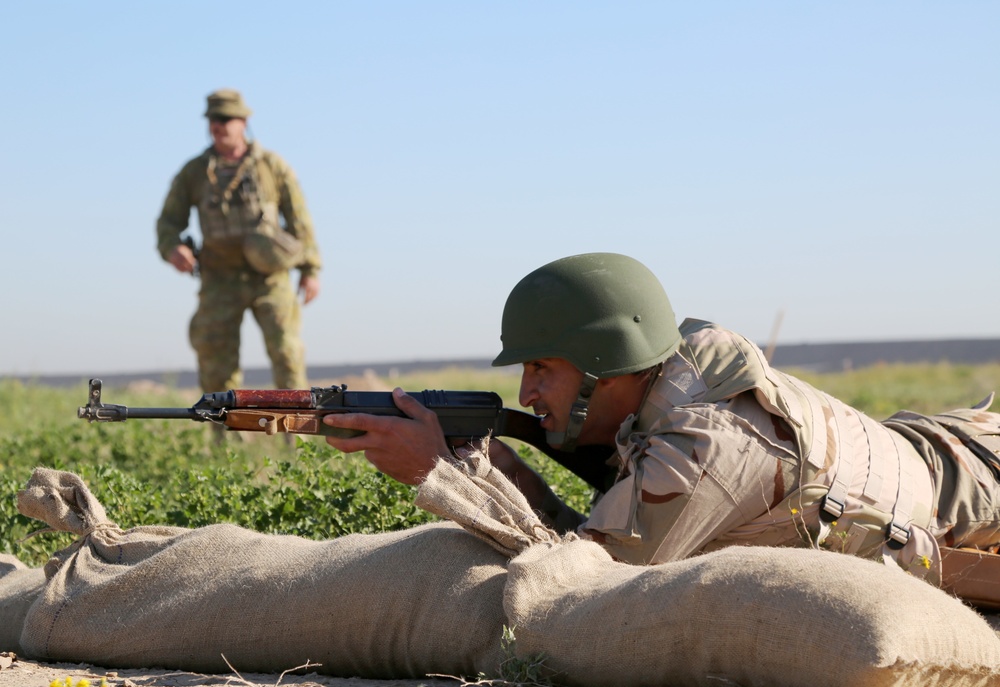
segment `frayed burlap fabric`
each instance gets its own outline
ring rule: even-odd
[[[15,557],[8,554],[0,554],[0,652],[7,651],[23,655],[23,650],[20,644],[20,637],[28,610],[40,594],[45,582],[45,576],[41,569],[28,568]]]
[[[502,655],[502,602],[506,558],[452,523],[438,523],[395,533],[345,536],[331,541],[313,541],[290,536],[264,535],[227,524],[194,529],[143,527],[124,530],[112,523],[79,477],[70,473],[38,469],[17,499],[22,513],[80,537],[71,547],[56,554],[45,568],[47,582],[25,618],[20,644],[28,658],[86,662],[115,667],[163,667],[204,672],[230,672],[227,662],[239,671],[276,672],[308,661],[322,665],[315,670],[332,675],[383,678],[421,677],[429,673],[472,674],[496,670]]]
[[[542,523],[520,491],[480,453],[473,453],[467,460],[441,461],[420,486],[415,503],[420,508],[458,524],[508,557],[513,557],[537,543],[554,544],[562,540],[557,534]],[[577,539],[571,533],[569,539]]]
[[[456,466],[440,465],[421,488],[420,501],[483,537],[503,552],[522,551],[510,563],[503,601],[509,625],[514,628],[517,655],[523,659],[545,655],[545,665],[559,683],[590,686],[671,685],[766,687],[983,687],[1000,685],[1000,639],[979,615],[945,592],[895,569],[847,555],[808,549],[733,547],[678,562],[646,567],[617,563],[598,544],[573,537],[559,538],[527,514],[515,488],[479,455]]]

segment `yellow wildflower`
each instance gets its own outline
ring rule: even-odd
[[[931,565],[930,559],[925,555],[920,555],[920,561],[921,565],[927,569],[930,569]]]
[[[49,687],[91,687],[91,681],[85,678],[81,678],[74,684],[72,676],[68,676],[63,679],[55,679],[49,683]],[[109,687],[106,678],[101,678],[100,687]]]
[[[791,514],[794,515],[798,514],[799,512],[799,510],[797,508],[793,507],[791,509]]]

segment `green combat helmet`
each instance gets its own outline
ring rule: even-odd
[[[662,362],[677,350],[681,337],[672,307],[660,282],[648,268],[633,258],[613,253],[593,253],[567,257],[542,266],[526,276],[514,287],[504,306],[501,338],[503,349],[493,362],[493,366],[516,364],[549,357],[565,358],[585,374],[566,432],[562,435],[550,435],[547,440],[565,450],[573,450],[587,412],[590,396],[598,379],[638,372]]]
[[[221,89],[207,95],[207,108],[204,116],[208,118],[219,117],[246,119],[252,114],[252,110],[246,105],[241,94],[237,91],[232,89]]]

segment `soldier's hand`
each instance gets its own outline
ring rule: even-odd
[[[303,275],[300,279],[298,291],[303,295],[303,304],[307,304],[319,295],[320,289],[320,281],[317,276],[309,275],[310,276]]]
[[[360,413],[329,414],[324,417],[323,422],[329,426],[365,431],[364,435],[348,438],[326,437],[327,443],[345,453],[364,452],[365,458],[383,473],[405,484],[415,485],[421,483],[436,464],[438,457],[451,455],[450,449],[446,441],[437,415],[397,387],[392,393],[395,404],[408,417],[383,416]]]
[[[179,272],[186,273],[193,273],[196,266],[197,262],[191,249],[187,245],[178,244],[169,255],[168,260]]]

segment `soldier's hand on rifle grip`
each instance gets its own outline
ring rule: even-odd
[[[196,259],[190,247],[183,244],[178,244],[170,254],[168,260],[179,272],[186,273],[193,273],[197,263]]]
[[[383,416],[360,413],[334,413],[325,416],[323,422],[329,426],[365,431],[364,435],[348,438],[327,437],[327,443],[345,453],[364,452],[365,457],[380,471],[402,483],[413,485],[421,483],[433,468],[439,456],[448,456],[451,452],[436,414],[396,387],[393,391],[393,401],[408,417]]]

